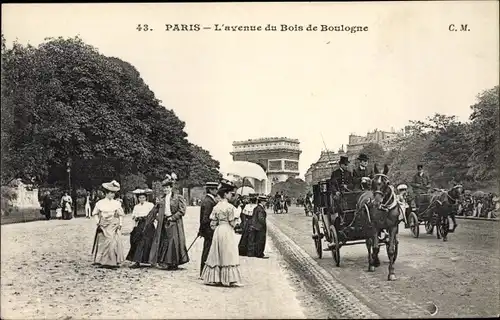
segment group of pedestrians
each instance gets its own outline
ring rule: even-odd
[[[131,233],[131,247],[126,259],[134,263],[131,267],[138,267],[142,264],[147,264],[161,269],[176,270],[180,266],[190,261],[186,247],[183,220],[186,210],[186,203],[183,197],[175,192],[173,187],[176,179],[175,174],[166,175],[162,183],[163,196],[154,204],[146,201],[147,190],[139,195],[139,203],[134,207],[132,215],[135,222],[135,225]],[[107,183],[103,183],[102,187],[105,191],[105,198],[97,202],[91,214],[97,220],[97,228],[93,246],[94,264],[111,269],[117,268],[125,259],[123,248],[120,238],[125,214],[122,207],[122,203],[114,198],[116,193],[120,190],[119,182],[113,181]]]
[[[94,264],[100,267],[114,269],[126,260],[132,262],[131,268],[137,268],[144,264],[162,269],[173,270],[190,261],[186,245],[183,220],[186,210],[186,200],[174,191],[176,176],[172,174],[166,176],[162,183],[163,196],[154,204],[146,200],[152,189],[134,190],[139,202],[133,207],[132,218],[135,224],[130,236],[130,249],[125,258],[120,238],[125,214],[120,201],[113,198],[120,189],[119,182],[113,181],[101,184],[105,194],[105,198],[97,202],[91,214],[96,219],[97,225],[93,248]],[[200,211],[200,223],[198,236],[204,238],[200,272],[200,278],[206,285],[241,286],[241,280],[239,254],[263,258],[267,258],[264,254],[266,238],[266,215],[265,206],[266,196],[255,196],[256,202],[251,214],[241,215],[242,207],[237,203],[236,186],[230,181],[224,179],[220,182],[206,182],[207,193],[201,204]],[[239,245],[235,231],[236,225],[242,225],[244,230]]]

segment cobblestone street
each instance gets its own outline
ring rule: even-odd
[[[115,271],[98,269],[91,265],[91,249],[95,228],[95,221],[82,218],[68,221],[52,220],[2,226],[1,286],[2,292],[1,319],[89,319],[214,318],[305,318],[304,310],[296,297],[301,297],[302,305],[310,305],[315,302],[307,302],[307,294],[291,287],[293,276],[281,267],[281,259],[269,240],[267,252],[271,259],[265,260],[242,257],[240,261],[244,288],[224,288],[204,286],[198,278],[202,241],[198,240],[189,253],[191,261],[179,271],[167,271],[146,268],[130,269],[125,266]],[[193,241],[198,227],[199,207],[189,207],[184,220],[188,245]],[[129,246],[129,238],[127,234],[132,229],[132,221],[127,216],[122,239],[127,251]],[[317,313],[311,317],[323,315]]]
[[[347,287],[362,301],[378,314],[390,317],[408,317],[412,312],[417,313],[427,308],[429,302],[436,304],[439,309],[438,317],[481,317],[498,315],[500,311],[499,275],[500,271],[499,240],[499,223],[494,221],[458,220],[459,225],[455,233],[449,235],[449,241],[445,242],[425,233],[423,225],[418,239],[413,238],[409,230],[401,225],[399,236],[399,253],[395,266],[398,279],[393,282],[386,281],[388,260],[385,248],[381,248],[380,254],[382,265],[373,273],[367,272],[367,250],[364,244],[341,247],[341,266],[336,268],[330,252],[323,252],[323,259],[317,259],[312,238],[311,218],[304,215],[303,208],[292,207],[290,213],[281,215],[268,214],[268,219],[314,259],[337,280]]]

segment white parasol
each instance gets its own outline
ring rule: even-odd
[[[267,175],[263,168],[259,165],[255,163],[244,161],[233,161],[229,166],[227,172],[228,177],[241,178],[243,183],[241,193],[245,192],[245,189],[253,189],[249,187],[244,186],[245,179],[252,178],[261,181],[267,179]]]
[[[237,189],[236,193],[243,196],[246,196],[252,193],[255,193],[255,190],[253,188],[246,186],[248,187],[241,187]]]

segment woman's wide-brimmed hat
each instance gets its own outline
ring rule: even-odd
[[[173,185],[173,184],[177,179],[177,175],[174,173],[170,173],[172,174],[167,174],[162,182],[162,186]]]
[[[118,192],[120,189],[120,184],[115,180],[113,180],[113,181],[105,183],[102,184],[102,187],[107,190],[113,192]]]
[[[236,185],[231,181],[226,179],[221,179],[220,184],[220,185],[219,189],[223,189],[227,191],[232,191],[236,189]]]
[[[359,154],[359,155],[357,159],[360,161],[368,161],[369,159],[369,158],[366,154],[363,153]]]
[[[406,184],[401,184],[397,186],[397,190],[407,190],[408,188]]]
[[[151,194],[153,190],[147,188],[145,189],[138,188],[134,190],[130,193],[132,193],[138,196],[142,195],[146,195]]]

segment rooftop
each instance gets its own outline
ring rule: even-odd
[[[258,143],[277,142],[290,142],[298,144],[300,144],[300,140],[286,137],[264,137],[266,138],[246,139],[248,140],[238,141],[233,141],[233,146],[235,145],[248,144]]]

